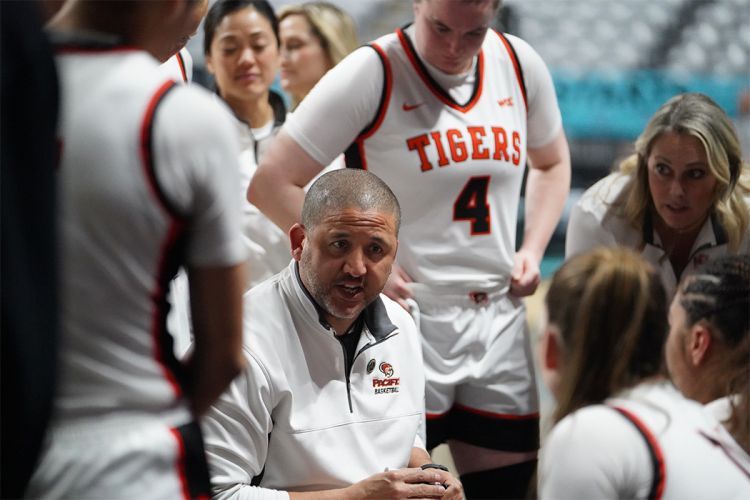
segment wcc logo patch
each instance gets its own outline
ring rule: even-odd
[[[374,394],[382,394],[395,393],[399,392],[400,377],[393,377],[394,373],[394,368],[390,363],[382,362],[379,365],[378,370],[383,374],[385,378],[374,377],[372,382],[374,390]],[[368,364],[368,374],[370,370],[370,364],[375,365],[374,360],[371,360]]]
[[[371,374],[375,368],[376,364],[376,360],[373,358],[374,359],[370,359],[367,365],[367,374]]]

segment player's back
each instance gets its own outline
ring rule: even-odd
[[[152,412],[172,408],[180,395],[178,365],[171,351],[171,341],[165,327],[167,286],[182,256],[184,222],[163,193],[163,175],[155,166],[154,123],[162,109],[161,103],[173,85],[158,71],[158,63],[146,53],[126,48],[84,49],[80,46],[58,46],[58,65],[61,75],[62,95],[60,185],[60,234],[62,257],[61,293],[64,343],[56,408],[62,418],[90,415],[118,409]]]

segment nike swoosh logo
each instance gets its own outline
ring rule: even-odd
[[[405,103],[403,103],[402,107],[403,111],[407,111],[405,112],[411,111],[423,105],[425,103],[419,103],[412,105]]]

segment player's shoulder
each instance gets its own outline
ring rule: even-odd
[[[540,58],[536,50],[525,40],[516,35],[499,31],[490,28],[485,38],[485,44],[490,43],[498,43],[503,44],[503,39],[508,42],[517,55],[520,60],[523,61],[531,57]]]
[[[606,176],[598,181],[584,192],[577,202],[577,206],[580,210],[597,214],[604,217],[604,214],[620,196],[631,179],[629,175],[617,171]]]
[[[196,85],[184,85],[171,82],[173,85],[164,99],[159,117],[161,124],[177,133],[184,134],[189,137],[204,137],[214,140],[224,135],[235,136],[230,113],[224,104],[204,89]]]
[[[602,446],[608,446],[612,449],[620,446],[627,447],[627,443],[638,438],[637,430],[620,414],[613,408],[607,405],[598,404],[586,406],[566,416],[556,424],[550,432],[547,440],[550,447],[559,450],[568,450],[572,453],[580,453],[587,454],[586,449],[590,448],[589,452]]]

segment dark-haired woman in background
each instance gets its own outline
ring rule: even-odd
[[[245,193],[264,151],[285,119],[286,111],[282,98],[270,88],[278,72],[280,60],[280,46],[278,32],[278,20],[270,3],[265,0],[218,0],[211,6],[204,22],[204,47],[207,69],[215,78],[217,93],[233,112],[240,143],[241,182],[238,191],[243,200],[243,237],[248,253],[246,290],[287,266],[291,258],[287,235],[260,213],[257,208],[245,200]]]
[[[687,277],[681,285],[671,305],[669,317],[670,331],[666,346],[666,361],[672,380],[685,396],[705,404],[715,417],[725,425],[745,451],[750,452],[750,255],[724,256],[709,263],[698,273]]]

